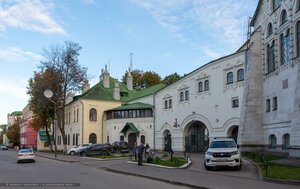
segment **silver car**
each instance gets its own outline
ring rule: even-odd
[[[33,150],[29,149],[23,149],[19,150],[18,154],[18,158],[17,163],[24,162],[35,162],[35,156]]]
[[[85,147],[89,146],[93,143],[86,143],[88,144],[84,144],[78,145],[70,149],[67,153],[67,154],[72,155],[76,155],[78,150]]]

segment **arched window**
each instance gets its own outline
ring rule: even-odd
[[[300,0],[297,0],[296,8],[296,12],[300,10]]]
[[[270,44],[267,45],[267,69],[268,73],[274,71],[275,69],[275,43],[273,40],[270,46]]]
[[[198,91],[201,92],[203,91],[203,84],[204,83],[200,82],[198,84]]]
[[[282,148],[285,149],[289,147],[290,145],[290,134],[284,134],[282,140]]]
[[[281,12],[280,23],[280,24],[284,24],[287,20],[287,15],[286,10],[284,10]]]
[[[184,99],[184,93],[182,92],[180,92],[180,101],[183,101]]]
[[[145,144],[145,136],[143,135],[141,135],[141,143],[144,144]]]
[[[244,79],[244,69],[239,69],[237,72],[237,81],[243,81]]]
[[[92,121],[97,121],[97,110],[95,108],[91,108],[89,114],[89,120]]]
[[[276,136],[273,134],[269,136],[269,142],[270,148],[276,148],[277,142]]]
[[[289,62],[290,58],[289,53],[290,55],[290,30],[288,29],[286,34],[285,37],[282,33],[280,36],[280,51],[281,49],[280,53],[281,65]]]
[[[189,100],[189,91],[185,91],[185,100]]]
[[[169,99],[169,108],[172,108],[172,99]]]
[[[233,74],[234,73],[230,72],[228,73],[227,74],[227,84],[232,84],[233,82]]]
[[[167,109],[168,107],[168,101],[166,99],[164,102],[164,108]]]
[[[209,80],[205,80],[204,85],[205,92],[206,91],[210,90],[209,89]]]
[[[96,142],[97,144],[97,137],[95,133],[91,133],[89,136],[89,143],[95,144]]]
[[[120,141],[124,141],[124,136],[122,134],[120,137]]]
[[[269,23],[268,26],[268,33],[267,31],[268,35],[269,37],[273,32],[273,28],[271,23]]]
[[[300,55],[300,21],[298,21],[296,27],[296,43],[297,53],[297,57],[299,57]]]

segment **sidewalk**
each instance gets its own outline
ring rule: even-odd
[[[252,189],[263,189],[267,188],[278,189],[295,189],[299,189],[299,185],[291,185],[275,183],[271,183],[258,180],[257,178],[244,178],[236,176],[228,175],[222,175],[217,172],[212,171],[210,172],[206,172],[196,169],[198,168],[180,169],[169,169],[157,167],[147,166],[146,165],[140,166],[134,163],[124,163],[128,161],[126,160],[114,163],[101,167],[102,169],[113,172],[122,174],[138,176],[162,181],[184,186],[196,188],[214,188],[231,189],[235,188]],[[65,155],[57,154],[57,159],[54,158],[54,154],[43,152],[36,152],[36,155],[42,157],[70,163],[76,162],[101,161],[94,158],[81,158],[83,157]]]

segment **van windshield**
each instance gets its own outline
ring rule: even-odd
[[[213,141],[210,146],[210,148],[235,148],[237,147],[234,141]]]

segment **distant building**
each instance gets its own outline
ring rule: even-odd
[[[7,128],[6,128],[8,131],[9,127],[10,127],[22,119],[23,115],[22,116],[22,111],[15,111],[13,112],[8,114],[7,117]],[[5,136],[3,140],[5,140],[4,143],[4,144],[8,146],[12,146],[13,145],[9,139],[8,140],[6,133]]]
[[[35,130],[31,127],[31,123],[33,118],[33,114],[32,112],[29,104],[27,104],[23,110],[23,117],[20,126],[20,147],[23,147],[30,146],[36,149],[37,147],[37,131]]]
[[[139,91],[133,90],[133,80],[129,69],[125,84],[120,82],[110,76],[106,66],[102,71],[98,83],[91,88],[87,80],[82,87],[82,94],[77,96],[71,97],[70,100],[65,109],[65,131],[67,142],[67,150],[73,146],[84,143],[110,143],[115,140],[119,140],[120,132],[126,126],[129,121],[134,122],[133,120],[123,119],[118,119],[118,125],[113,125],[112,120],[107,120],[105,112],[109,110],[114,111],[114,108],[120,107],[124,104],[139,98],[144,103],[150,102],[153,106],[153,94],[158,90],[159,90],[165,86],[161,84]],[[63,149],[63,144],[62,137],[60,132],[57,128],[57,136],[56,138],[58,149]],[[130,133],[133,132],[130,126],[124,133],[124,140],[128,142]],[[120,129],[114,134],[110,132],[117,126]],[[138,141],[138,137],[142,136],[137,134],[135,136],[135,141]],[[145,130],[138,131],[143,133]],[[152,121],[152,127],[153,125],[153,119]]]
[[[250,37],[246,73],[247,76],[240,125],[239,142],[244,150],[265,150],[275,152],[283,152],[295,157],[300,157],[300,57],[300,0],[260,0],[250,25],[254,29]]]

